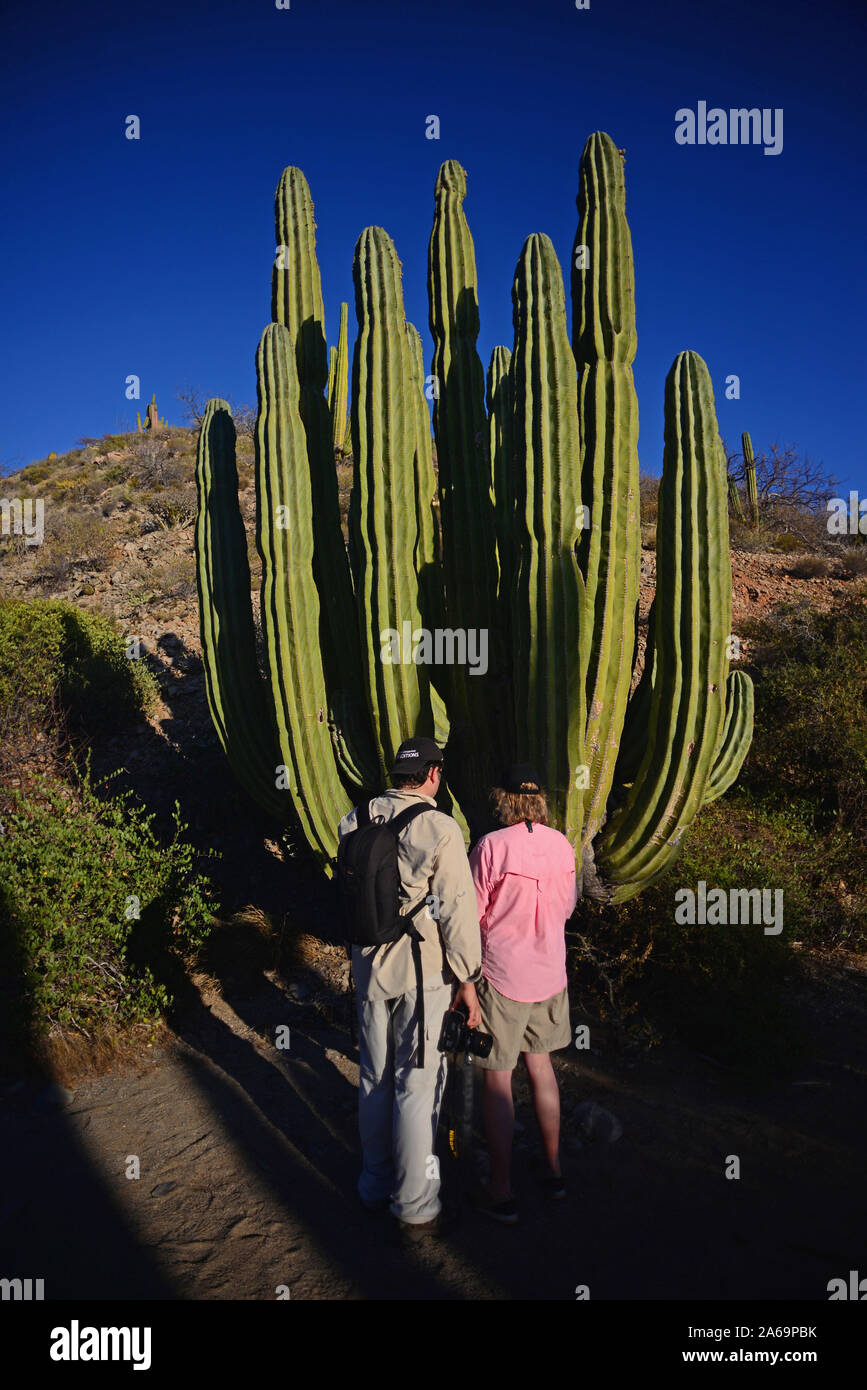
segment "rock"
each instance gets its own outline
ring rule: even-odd
[[[572,1118],[575,1122],[582,1139],[589,1143],[613,1143],[623,1135],[622,1123],[611,1113],[594,1101],[589,1101],[578,1104],[572,1112]]]
[[[177,1187],[177,1182],[173,1181],[166,1181],[156,1185],[151,1191],[150,1196],[160,1196],[165,1195]]]
[[[115,585],[122,583],[123,579],[122,571],[116,570],[110,575],[110,584]]]

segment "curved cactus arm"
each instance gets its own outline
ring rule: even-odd
[[[703,804],[709,804],[724,794],[738,777],[752,741],[754,720],[754,688],[750,678],[745,672],[737,671],[729,674],[727,683],[726,714],[721,740],[705,791]]]
[[[320,647],[320,618],[318,593],[310,578],[313,561],[312,498],[300,404],[300,393],[291,334],[279,324],[266,327],[257,350],[258,416],[255,443],[257,478],[257,546],[262,559],[262,622],[268,671],[287,787],[308,842],[327,872],[337,851],[336,823],[352,806],[339,774],[328,723],[326,685]]]
[[[579,636],[583,622],[584,584],[575,553],[580,527],[580,453],[576,379],[567,326],[562,275],[549,237],[534,234],[526,240],[518,262],[513,290],[515,337],[512,365],[514,386],[516,463],[526,481],[518,512],[519,571],[513,624],[515,711],[519,753],[532,758],[541,768],[555,820],[576,848],[580,865],[584,791],[584,699]]]
[[[332,422],[334,449],[338,450],[343,448],[347,432],[348,384],[348,304],[342,302],[340,312],[340,322],[338,342],[334,364],[333,389],[329,391],[329,406]]]
[[[357,494],[356,533],[358,573],[357,588],[366,696],[379,745],[382,774],[387,773],[400,742],[414,734],[434,735],[429,663],[436,653],[420,648],[422,623],[418,573],[417,473],[419,420],[411,343],[405,324],[400,264],[392,241],[381,227],[365,228],[356,245],[353,268],[358,326],[353,369],[353,429]]]
[[[743,432],[742,437],[742,445],[745,469],[746,488],[750,508],[751,524],[753,528],[757,527],[759,522],[757,485],[756,466],[751,438],[748,432]]]
[[[657,527],[658,572],[655,625],[656,670],[651,699],[646,752],[622,806],[613,813],[600,835],[595,859],[607,880],[616,887],[614,901],[625,901],[664,872],[702,803],[719,742],[724,716],[724,689],[731,618],[731,576],[728,547],[728,514],[724,471],[721,462],[711,380],[704,361],[693,351],[678,355],[666,381],[664,462]]]
[[[579,411],[583,457],[582,491],[591,515],[581,537],[579,556],[585,580],[591,635],[586,683],[587,715],[586,745],[589,785],[585,803],[584,843],[592,841],[605,817],[631,685],[635,619],[640,573],[640,537],[638,435],[638,411],[632,369],[636,348],[633,259],[630,233],[625,214],[625,186],[622,157],[610,136],[598,131],[588,138],[580,160],[577,228],[572,265],[573,345],[579,380]]]
[[[329,695],[328,718],[344,780],[353,794],[376,780],[378,760],[368,714],[362,698],[361,657],[349,561],[341,530],[337,476],[334,464],[334,430],[325,395],[327,370],[321,278],[316,253],[314,209],[308,183],[301,170],[290,166],[283,171],[275,197],[275,229],[277,252],[272,281],[272,316],[290,332],[294,347],[311,488],[314,546],[312,573],[318,592],[322,623],[321,639]]]
[[[251,581],[246,532],[239,505],[235,447],[236,433],[228,403],[216,398],[208,402],[199,432],[196,469],[198,504],[195,533],[201,647],[208,703],[217,735],[238,780],[266,810],[286,821],[291,810],[285,791],[278,790],[277,781],[281,757],[266,687],[259,670],[251,598]]]

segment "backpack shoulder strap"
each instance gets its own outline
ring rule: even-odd
[[[356,813],[356,828],[360,829],[371,823],[370,802],[365,801],[359,804]]]
[[[425,803],[418,802],[408,807],[384,825],[396,838],[406,826],[420,814],[427,811],[435,810],[435,807],[431,807]]]

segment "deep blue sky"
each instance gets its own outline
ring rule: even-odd
[[[524,237],[547,231],[566,267],[576,223],[577,166],[586,135],[603,128],[626,150],[627,206],[636,260],[641,463],[655,473],[661,463],[663,384],[672,359],[684,347],[700,351],[713,374],[721,431],[731,446],[749,428],[757,451],[773,441],[796,444],[851,486],[867,492],[865,86],[867,11],[862,3],[802,0],[591,0],[590,11],[576,11],[573,0],[428,0],[293,0],[287,12],[266,0],[143,0],[138,4],[7,0],[2,21],[5,218],[0,232],[5,355],[0,406],[0,472],[134,421],[139,403],[124,399],[124,378],[134,372],[171,421],[183,418],[173,393],[188,381],[211,394],[255,401],[254,352],[270,313],[274,189],[287,163],[305,170],[315,201],[329,338],[336,338],[340,300],[352,299],[351,252],[364,225],[384,225],[402,257],[407,315],[421,329],[428,362],[426,259],[436,171],[445,158],[458,158],[469,172],[467,210],[479,265],[482,360],[496,342],[512,343],[510,282]],[[680,146],[674,141],[675,111],[702,101],[721,107],[784,108],[783,153],[766,156],[760,146]],[[725,400],[726,374],[741,376],[741,400]],[[141,117],[142,140],[125,140],[125,116]],[[425,139],[425,117],[440,116],[441,140]]]

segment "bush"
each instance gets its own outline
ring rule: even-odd
[[[186,526],[196,519],[197,507],[197,495],[194,489],[178,487],[166,487],[160,491],[146,494],[142,500],[146,511],[160,523],[163,528],[168,529]]]
[[[207,939],[214,917],[207,878],[193,870],[194,850],[180,839],[179,806],[175,803],[175,835],[168,847],[160,844],[150,828],[153,817],[126,803],[132,793],[102,802],[93,791],[88,773],[76,793],[62,783],[42,778],[37,797],[14,794],[14,807],[4,818],[0,847],[0,974],[0,1016],[10,1037],[42,1034],[57,1026],[84,1032],[110,1020],[120,1023],[156,1020],[170,1005],[183,977],[183,963]]]
[[[39,601],[0,600],[0,714],[8,718],[24,706],[47,708],[54,695],[74,726],[88,730],[121,728],[127,721],[151,713],[158,700],[157,681],[141,660],[128,660],[123,636],[111,619],[60,600]]]
[[[79,566],[100,571],[107,569],[111,563],[114,550],[114,541],[102,518],[94,513],[79,514],[59,511],[50,504],[46,509],[46,535],[41,545],[36,548],[35,571],[37,579],[44,584],[63,582]]]
[[[789,565],[788,573],[793,577],[804,579],[819,578],[828,578],[834,575],[836,567],[833,562],[824,556],[816,555],[806,555]]]

